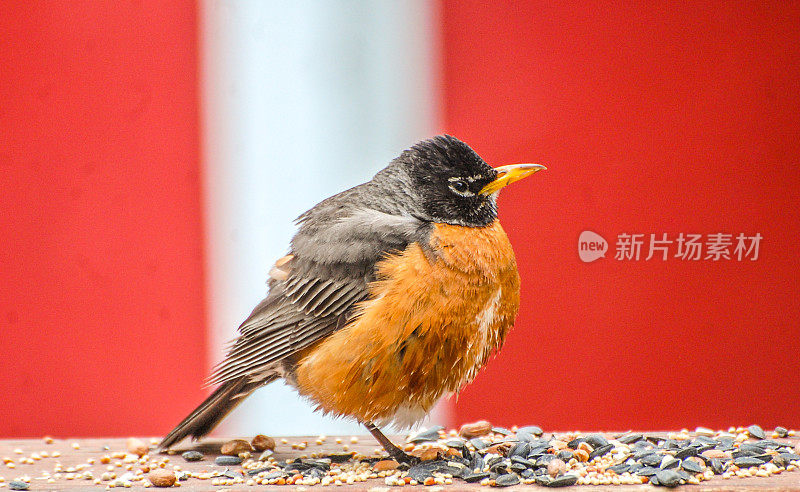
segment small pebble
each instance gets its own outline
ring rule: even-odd
[[[269,450],[271,451],[275,449],[276,445],[275,440],[268,436],[259,434],[253,438],[251,443],[252,447],[255,451],[263,452]]]
[[[388,471],[394,470],[398,468],[399,464],[396,460],[388,459],[386,460],[382,460],[375,463],[372,468],[375,472]]]
[[[12,490],[28,490],[30,486],[28,483],[20,480],[13,480],[9,482],[8,483],[9,489]]]
[[[237,456],[241,453],[254,451],[253,449],[248,441],[240,439],[236,439],[226,442],[221,448],[221,453],[224,455],[233,456]]]
[[[126,448],[129,453],[136,455],[140,457],[148,453],[149,449],[147,444],[141,440],[137,438],[132,437],[127,439],[126,444]]]
[[[237,456],[223,455],[215,457],[215,463],[220,466],[236,466],[242,464],[242,458]]]
[[[148,474],[148,478],[152,485],[156,487],[172,487],[176,481],[176,477],[173,471],[168,470],[159,468],[159,469],[153,471]]]
[[[710,449],[703,452],[702,456],[709,459],[730,459],[732,456],[730,452],[720,450],[716,449]]]
[[[492,425],[487,421],[479,421],[475,422],[462,425],[459,431],[460,436],[466,439],[470,439],[483,436],[490,433],[492,429]]]
[[[555,478],[565,473],[566,469],[566,463],[560,459],[556,458],[551,460],[547,465],[547,472],[550,477]]]
[[[181,455],[183,459],[189,462],[199,461],[203,459],[203,453],[195,450],[191,450],[182,453]]]

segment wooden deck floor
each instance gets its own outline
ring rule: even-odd
[[[113,458],[110,463],[100,463],[102,456],[126,452],[126,439],[78,439],[56,440],[48,445],[43,439],[0,440],[0,458],[13,460],[13,469],[8,463],[0,464],[0,491],[9,489],[9,482],[20,477],[30,477],[30,490],[101,490],[107,488],[109,480],[96,485],[92,479],[78,478],[68,479],[69,473],[80,474],[90,470],[94,478],[101,478],[104,472],[115,473],[118,478],[127,472],[122,458]],[[374,457],[377,444],[371,437],[358,436],[358,443],[351,443],[351,436],[342,437],[343,442],[337,445],[335,437],[328,437],[322,445],[316,444],[317,436],[286,438],[288,442],[283,444],[278,437],[275,459],[297,458],[302,455],[342,453],[344,443],[352,451]],[[735,478],[726,480],[716,477],[699,485],[683,485],[687,492],[726,491],[756,491],[760,492],[783,491],[800,491],[800,472],[794,471],[768,477]],[[212,439],[197,445],[187,445],[176,449],[176,455],[151,454],[151,459],[162,460],[169,457],[168,469],[178,465],[182,471],[200,472],[226,469],[213,463],[224,440]],[[180,482],[180,488],[186,490],[260,490],[264,488],[290,490],[326,489],[321,486],[267,486],[257,485],[213,486],[211,480],[190,479]],[[382,479],[373,479],[363,483],[329,487],[346,490],[400,490],[400,487],[387,487]],[[582,490],[586,489],[622,492],[639,492],[656,489],[650,485],[625,485],[621,486],[580,486]],[[452,485],[445,485],[443,490],[489,490],[487,487],[456,480]],[[203,461],[186,462],[179,453],[188,449],[198,449],[206,455]],[[505,490],[544,490],[540,485],[516,485]],[[292,449],[291,443],[308,442],[308,447],[303,450]],[[438,490],[434,487],[422,485],[410,488],[417,490]],[[132,488],[143,489],[142,482],[133,482]],[[57,463],[61,464],[60,476],[56,477]],[[34,463],[23,463],[32,458]],[[240,467],[229,467],[234,471]],[[147,444],[151,439],[143,439]]]

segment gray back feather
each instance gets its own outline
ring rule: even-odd
[[[281,268],[287,275],[283,278],[272,278],[269,283],[270,292],[239,328],[240,334],[231,347],[225,361],[218,367],[209,382],[222,383],[244,377],[254,378],[274,369],[281,362],[345,325],[355,305],[369,297],[369,285],[375,278],[375,264],[388,254],[404,250],[410,242],[426,244],[431,224],[416,217],[408,204],[415,202],[402,195],[412,196],[414,191],[404,169],[390,165],[368,182],[340,193],[321,202],[298,218],[299,230],[291,241],[290,258]]]

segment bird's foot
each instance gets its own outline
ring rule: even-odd
[[[402,450],[391,442],[372,422],[363,422],[365,426],[373,436],[383,447],[388,453],[390,457],[399,463],[411,466],[420,462],[419,458],[407,454]]]
[[[421,460],[417,456],[410,455],[395,447],[395,450],[388,450],[390,457],[399,463],[408,465],[409,467],[419,463]]]

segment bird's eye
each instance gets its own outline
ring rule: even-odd
[[[450,183],[450,187],[457,193],[461,194],[465,194],[469,191],[469,187],[467,183],[461,180],[455,180]]]

